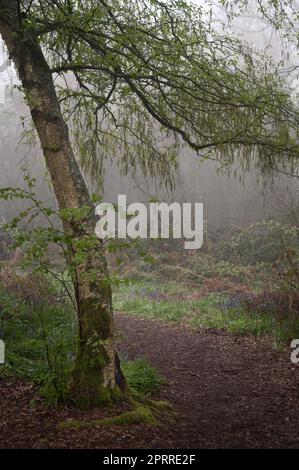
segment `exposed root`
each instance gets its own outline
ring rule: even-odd
[[[99,425],[121,425],[144,424],[155,426],[159,426],[162,417],[164,421],[174,421],[178,415],[173,409],[172,405],[168,402],[164,401],[157,401],[145,399],[141,403],[132,400],[133,410],[125,412],[117,416],[99,419],[98,420],[86,421],[72,420],[59,423],[58,428],[61,429],[79,429],[93,427]]]

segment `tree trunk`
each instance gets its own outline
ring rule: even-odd
[[[10,56],[14,62],[24,89],[36,130],[37,130],[60,209],[77,209],[87,205],[91,208],[84,235],[71,223],[64,224],[72,239],[72,251],[74,255],[83,238],[94,234],[96,219],[94,213],[94,208],[85,183],[73,153],[66,124],[63,118],[55,90],[50,69],[36,38],[27,28],[23,30],[16,0],[0,0],[0,32],[7,46]],[[80,407],[98,406],[109,403],[115,399],[121,397],[126,386],[120,367],[115,344],[111,292],[106,261],[103,251],[102,242],[98,239],[95,249],[80,265],[76,266],[76,278],[75,287],[77,303],[79,330],[79,341],[73,374],[71,387],[73,396]],[[87,275],[96,271],[98,275],[96,280]]]

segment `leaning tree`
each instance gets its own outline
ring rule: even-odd
[[[84,231],[77,217],[64,219],[64,229],[71,241],[71,255],[75,265],[74,287],[76,295],[79,330],[79,341],[73,374],[72,393],[80,406],[100,405],[123,396],[127,386],[120,367],[115,344],[110,282],[102,242],[94,236],[96,220],[91,199],[78,162],[95,167],[101,172],[101,159],[122,155],[124,165],[134,169],[138,164],[151,173],[156,169],[161,173],[175,162],[176,152],[185,145],[190,146],[200,157],[217,159],[224,164],[231,164],[237,155],[245,165],[254,164],[257,168],[265,169],[277,164],[288,166],[298,158],[298,110],[293,103],[291,90],[285,85],[278,71],[267,57],[242,41],[214,27],[213,19],[201,8],[180,0],[0,0],[0,33],[18,73],[34,126],[38,134],[59,207],[63,212],[84,208]],[[85,257],[77,256],[82,246],[87,247]]]

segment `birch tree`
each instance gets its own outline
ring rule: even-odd
[[[0,33],[18,73],[34,126],[37,131],[60,210],[65,212],[84,208],[84,227],[70,219],[64,222],[64,229],[71,239],[71,251],[76,266],[74,279],[79,327],[79,341],[72,382],[72,394],[81,407],[98,406],[123,398],[127,392],[116,349],[109,275],[102,242],[94,236],[96,221],[93,204],[82,174],[82,166],[100,168],[99,160],[122,155],[124,165],[132,170],[138,164],[151,174],[155,171],[161,174],[176,161],[176,154],[186,145],[192,148],[199,158],[212,158],[224,165],[231,165],[236,157],[245,167],[253,165],[264,171],[276,165],[289,167],[298,161],[298,110],[291,91],[267,56],[235,37],[219,32],[202,8],[181,0],[160,1],[156,0],[0,0]],[[84,239],[88,240],[88,253],[83,259],[76,258]]]

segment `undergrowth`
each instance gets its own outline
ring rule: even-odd
[[[206,328],[223,329],[233,334],[253,335],[257,337],[268,334],[272,339],[273,348],[278,351],[283,351],[290,339],[299,337],[299,316],[296,310],[289,310],[286,304],[279,305],[275,293],[268,294],[267,302],[259,289],[252,291],[245,289],[238,291],[235,285],[225,284],[215,284],[215,292],[213,292],[213,283],[208,283],[208,291],[198,286],[183,285],[172,281],[166,281],[162,284],[154,281],[135,280],[131,284],[121,285],[116,289],[114,297],[114,305],[116,309],[132,314],[145,317],[202,329]],[[221,291],[217,291],[220,286]]]
[[[113,267],[112,278],[118,281],[113,283],[115,309],[128,313],[162,321],[185,325],[197,329],[223,329],[233,334],[270,335],[275,350],[283,351],[290,339],[299,338],[299,303],[298,284],[299,280],[298,229],[272,221],[264,222],[226,232],[225,237],[208,235],[203,250],[187,252],[175,244],[160,242],[145,245],[145,250],[150,256],[141,258],[131,251],[125,254],[126,265]],[[4,268],[0,273],[0,338],[6,342],[6,365],[0,368],[0,375],[13,374],[38,384],[42,395],[50,405],[69,401],[69,380],[76,352],[77,324],[70,298],[64,291],[69,279],[60,276],[57,282],[42,272],[36,278],[23,271],[15,272]],[[162,387],[165,381],[144,358],[129,362],[123,361],[123,369],[133,393],[140,397],[149,395]]]
[[[62,304],[37,302],[33,303],[11,294],[0,288],[0,339],[5,340],[6,360],[5,366],[0,366],[0,377],[13,375],[30,381],[38,385],[41,394],[49,405],[56,405],[61,402],[70,403],[72,399],[69,395],[69,381],[76,351],[77,323],[72,307]],[[145,358],[139,358],[134,361],[124,361],[122,365],[129,385],[134,395],[142,397],[157,391],[165,384],[164,380]]]

